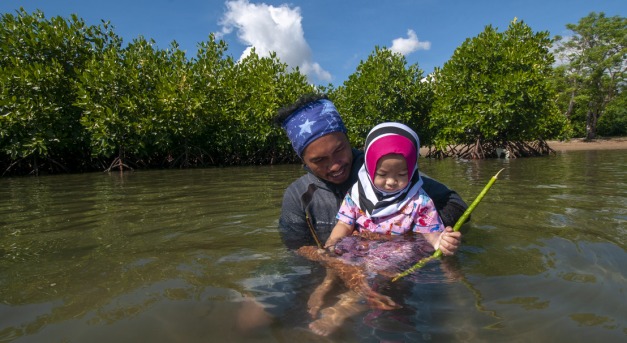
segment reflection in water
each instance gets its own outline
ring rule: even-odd
[[[285,251],[276,231],[283,189],[303,172],[297,165],[214,169],[147,171],[123,174],[92,174],[0,179],[0,341],[134,342],[139,341],[164,342],[247,341],[271,342],[293,340],[323,341],[308,331],[307,298],[325,275],[322,267]],[[443,280],[420,283],[420,275],[401,290],[387,289],[405,305],[402,310],[376,314],[371,311],[353,317],[330,340],[348,342],[390,340],[431,341],[550,341],[625,340],[627,325],[623,300],[626,277],[627,160],[623,151],[567,152],[545,158],[476,161],[420,159],[421,170],[452,187],[470,202],[496,170],[505,168],[498,181],[473,214],[460,254],[446,262],[454,267],[443,268],[437,261],[423,272],[425,280]],[[346,289],[337,289],[328,301],[334,303]],[[456,275],[453,282],[442,276],[451,272]],[[275,316],[270,324],[264,313]]]

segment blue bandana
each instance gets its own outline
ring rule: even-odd
[[[322,99],[307,104],[294,112],[283,122],[282,127],[285,129],[295,151],[301,157],[304,150],[310,143],[319,138],[330,133],[337,132],[341,132],[346,133],[347,131],[341,118],[334,104],[330,100]]]

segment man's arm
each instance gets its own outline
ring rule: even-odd
[[[297,193],[295,187],[289,186],[284,193],[278,229],[279,229],[280,236],[285,246],[289,249],[296,249],[304,245],[312,245],[316,243],[314,242],[307,223],[305,211],[301,202],[301,195]]]

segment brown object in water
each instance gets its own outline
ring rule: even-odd
[[[295,251],[300,255],[312,261],[320,262],[325,266],[332,269],[345,284],[348,288],[365,297],[369,305],[373,308],[385,310],[390,310],[399,308],[401,307],[389,297],[374,291],[368,283],[365,266],[358,264],[349,264],[339,258],[335,253],[313,246],[304,246]],[[391,236],[377,234],[375,233],[365,232],[358,235],[369,240],[389,240]]]

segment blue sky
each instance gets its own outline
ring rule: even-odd
[[[503,32],[514,17],[522,20],[535,31],[548,31],[553,35],[568,36],[570,32],[564,27],[569,23],[576,23],[591,12],[603,12],[608,16],[627,15],[627,0],[388,0],[300,0],[284,1],[218,0],[0,0],[0,13],[13,13],[22,6],[29,12],[39,9],[48,17],[59,15],[65,17],[75,13],[89,24],[98,25],[101,19],[110,21],[116,33],[127,43],[141,35],[155,40],[158,48],[166,49],[174,39],[190,57],[195,56],[197,43],[206,40],[210,33],[215,33],[229,45],[227,54],[239,59],[253,45],[259,55],[267,55],[268,51],[276,51],[280,59],[292,66],[299,66],[312,83],[341,85],[374,50],[375,46],[390,48],[404,54],[410,64],[416,63],[428,74],[436,67],[441,67],[464,41],[479,34],[489,24]]]

